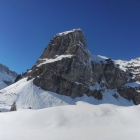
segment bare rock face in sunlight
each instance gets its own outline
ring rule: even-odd
[[[106,58],[99,56],[95,56],[91,55],[87,49],[87,45],[85,37],[81,29],[75,29],[73,30],[57,34],[53,38],[45,49],[43,53],[39,59],[33,67],[26,73],[25,77],[28,77],[28,81],[29,80],[34,78],[33,83],[37,86],[42,88],[42,89],[51,91],[60,94],[70,96],[73,98],[83,96],[83,94],[87,94],[88,96],[92,96],[100,100],[101,100],[104,92],[108,89],[116,89],[121,92],[119,94],[128,99],[132,99],[136,104],[136,99],[139,100],[138,96],[136,92],[130,90],[130,96],[126,96],[122,91],[122,87],[126,85],[125,84],[136,81],[131,78],[134,74],[128,69],[125,71],[118,66],[112,59]],[[138,76],[137,75],[137,79],[140,79]]]
[[[114,88],[119,88],[127,82],[128,76],[128,72],[121,71],[117,66],[116,68],[116,66],[112,60],[108,61],[107,60],[107,64],[105,64],[104,74],[106,82],[108,83],[109,87],[109,88],[113,89]]]
[[[78,54],[79,46],[83,48],[81,49],[85,49],[87,48],[86,41],[85,37],[82,31],[83,30],[77,29],[73,29],[75,30],[65,32],[63,33],[56,34],[52,40],[51,40],[49,44],[45,49],[43,53],[40,58],[40,59],[47,58],[55,58],[56,56],[57,55],[75,54],[75,56],[77,52]],[[83,56],[82,58],[84,58]]]

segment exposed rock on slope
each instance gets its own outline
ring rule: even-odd
[[[140,58],[135,58],[137,59],[133,59],[129,61],[126,61],[118,60],[114,62],[119,66],[119,68],[126,72],[129,72],[128,81],[127,83],[118,90],[120,94],[121,95],[129,100],[133,99],[131,100],[133,100],[135,104],[140,104]]]
[[[119,93],[115,90],[117,89],[110,90],[106,90],[103,95],[102,100],[95,99],[94,97],[87,97],[84,93],[84,96],[75,98],[72,98],[68,96],[57,94],[53,92],[43,90],[39,87],[35,86],[33,83],[33,79],[27,81],[27,78],[23,78],[15,83],[1,90],[0,91],[0,110],[5,111],[11,110],[10,109],[12,105],[14,101],[15,103],[16,101],[17,109],[18,110],[24,108],[40,109],[42,108],[58,106],[67,105],[69,104],[74,105],[77,101],[81,101],[88,102],[88,103],[96,105],[108,103],[109,104],[114,104],[120,106],[130,106],[134,105],[132,101],[127,100],[119,95]]]
[[[17,76],[17,73],[10,70],[9,69],[9,68],[4,65],[0,64],[0,89],[4,88],[9,85],[12,84]]]
[[[55,92],[59,94],[70,96],[73,98],[83,96],[83,94],[87,94],[88,96],[92,96],[100,100],[102,99],[102,94],[107,90],[116,88],[124,98],[131,99],[136,103],[138,103],[136,97],[138,96],[136,92],[131,92],[132,96],[127,96],[126,97],[127,93],[123,94],[122,89],[125,84],[129,82],[134,82],[136,78],[131,78],[135,75],[129,69],[125,70],[120,67],[117,62],[102,56],[95,56],[91,55],[87,49],[86,41],[85,37],[83,33],[80,29],[74,29],[74,30],[57,34],[50,42],[39,59],[36,63],[32,68],[25,76],[28,77],[28,80],[34,78],[33,83],[37,86],[43,89]]]

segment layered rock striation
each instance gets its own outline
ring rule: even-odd
[[[53,38],[45,49],[43,53],[35,64],[25,75],[25,77],[28,77],[28,80],[33,79],[33,83],[37,86],[42,88],[42,89],[51,91],[63,95],[71,96],[72,98],[84,96],[82,95],[85,94],[88,96],[92,96],[100,100],[101,100],[103,95],[106,90],[113,89],[117,89],[124,98],[131,99],[137,104],[139,99],[137,92],[131,92],[132,96],[126,96],[127,93],[123,94],[125,84],[136,81],[132,78],[134,74],[128,69],[123,69],[119,66],[117,62],[103,56],[99,56],[91,55],[87,49],[87,45],[85,37],[81,29],[75,29],[73,30],[57,34]]]

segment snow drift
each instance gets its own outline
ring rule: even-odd
[[[140,114],[140,106],[123,107],[109,104],[99,105],[93,105],[83,102],[77,102],[76,105],[69,105],[58,107],[54,107],[45,109],[35,110],[21,110],[16,112],[6,113],[0,113],[0,139],[3,140],[119,140],[132,140],[140,138],[140,120],[139,122]]]

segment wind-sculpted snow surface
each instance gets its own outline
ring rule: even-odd
[[[35,110],[27,109],[29,110],[21,110],[16,112],[6,113],[0,113],[0,139],[3,140],[134,140],[139,139],[140,135],[140,120],[139,122],[140,114],[140,106],[125,107],[108,104],[97,105],[93,105],[83,102],[77,102],[76,105],[69,105],[58,107],[54,107],[45,109]]]
[[[102,100],[98,100],[91,96],[92,97],[89,97],[86,95],[72,99],[71,97],[63,95],[59,95],[59,94],[48,91],[43,90],[33,84],[33,80],[27,81],[27,78],[25,78],[1,90],[0,91],[0,106],[1,110],[9,110],[14,101],[16,103],[18,111],[20,109],[25,109],[30,107],[33,109],[37,109],[49,107],[67,105],[72,105],[76,103],[74,102],[80,101],[84,101],[95,105],[109,103],[109,104],[113,104],[121,106],[129,106],[134,105],[132,101],[133,100],[129,101],[120,96],[117,90],[106,90],[103,95],[103,99]]]

